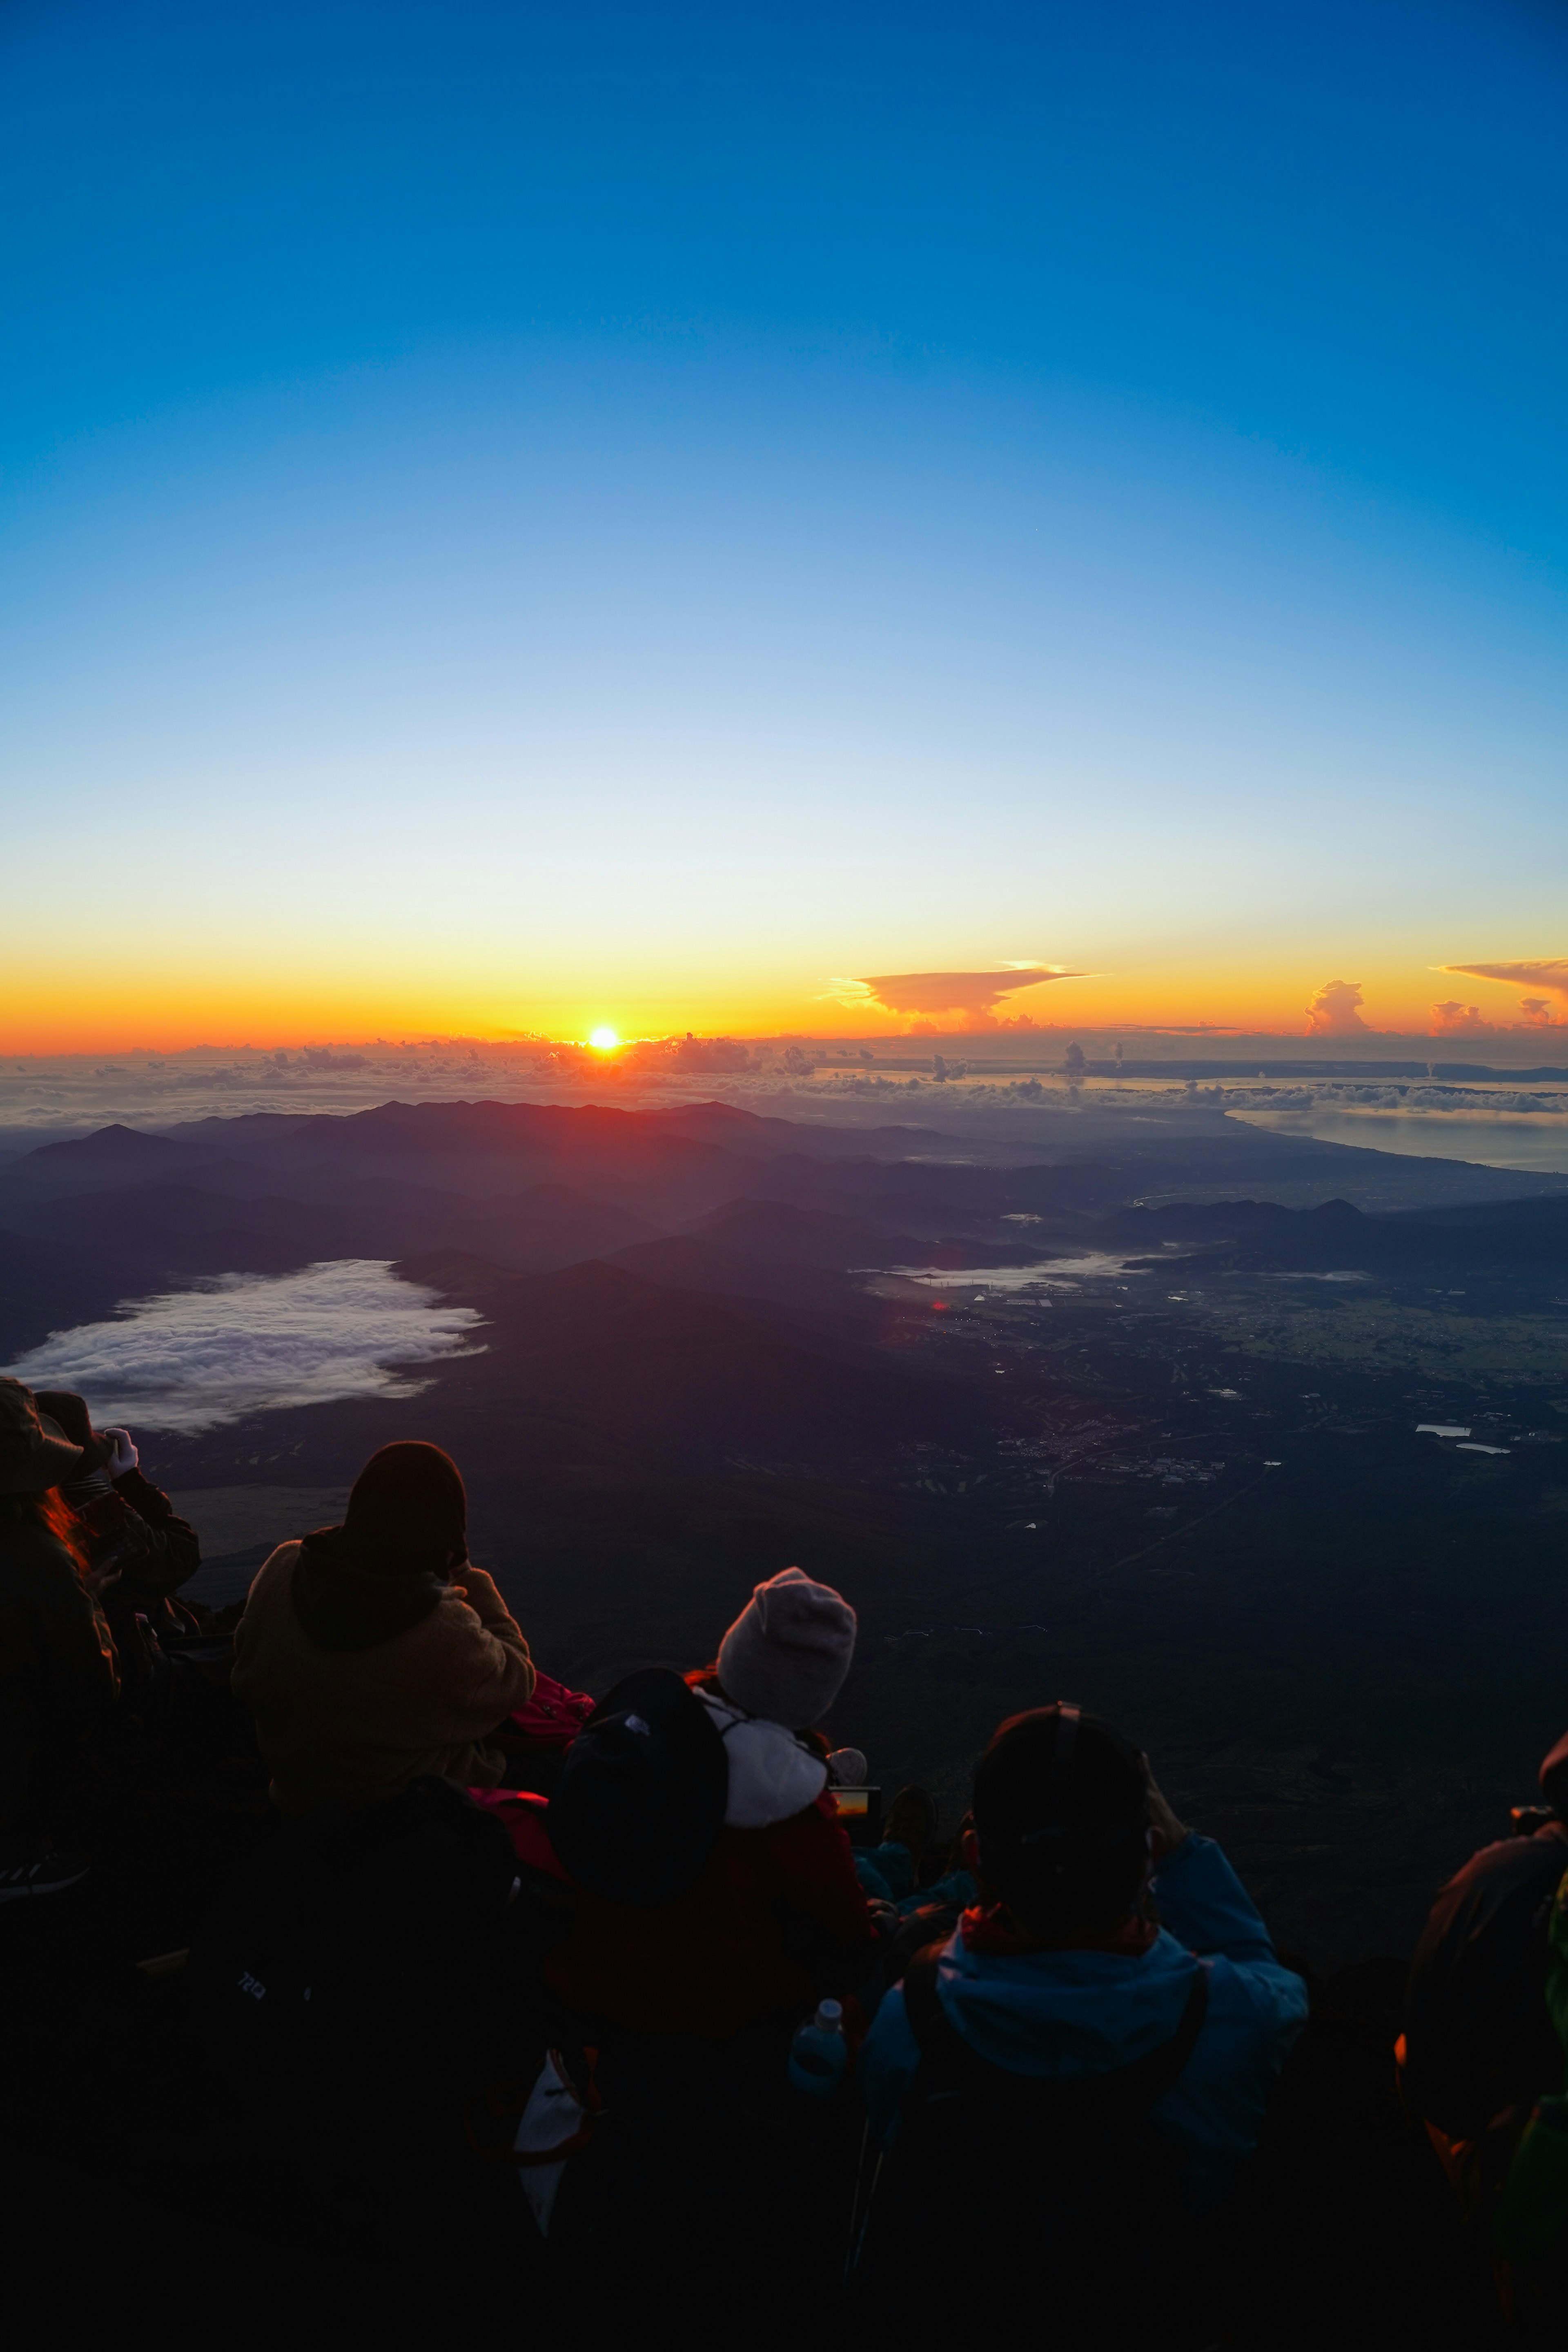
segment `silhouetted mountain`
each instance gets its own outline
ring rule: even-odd
[[[186,1438],[142,1430],[150,1471],[182,1494],[265,1490],[275,1531],[279,1488],[313,1508],[388,1437],[425,1436],[449,1446],[470,1483],[477,1555],[494,1566],[545,1664],[594,1684],[651,1657],[699,1664],[756,1578],[798,1559],[846,1588],[861,1613],[862,1646],[840,1718],[889,1780],[921,1778],[961,1810],[970,1761],[998,1716],[1066,1688],[1093,1699],[1169,1757],[1175,1801],[1224,1832],[1290,1932],[1333,1939],[1346,1917],[1409,1921],[1470,1820],[1499,1803],[1520,1737],[1535,1754],[1556,1734],[1567,1653],[1558,1601],[1568,1433],[1560,1415],[1568,1208],[1560,1179],[1521,1199],[1521,1177],[1304,1142],[1200,1114],[1043,1116],[994,1148],[968,1113],[964,1139],[910,1129],[811,1129],[709,1104],[664,1114],[459,1103],[334,1117],[205,1120],[163,1139],[114,1130],[28,1154],[0,1173],[0,1348],[10,1361],[46,1334],[198,1275],[279,1271],[333,1255],[377,1257],[483,1317],[472,1352],[412,1367],[405,1391],[280,1407]],[[1099,1249],[1173,1271],[938,1297],[866,1268],[1011,1265]],[[1259,1277],[1351,1269],[1363,1282],[1287,1284]],[[1475,1429],[1450,1444],[1416,1423]]]
[[[503,1461],[519,1423],[540,1418],[574,1423],[664,1467],[721,1463],[740,1449],[775,1459],[827,1461],[983,1424],[985,1417],[963,1386],[859,1344],[828,1325],[805,1343],[796,1324],[756,1300],[720,1299],[649,1282],[624,1266],[591,1262],[537,1278],[484,1272],[479,1261],[413,1258],[400,1268],[413,1281],[459,1283],[458,1296],[485,1314],[484,1353],[451,1363],[441,1382],[446,1409],[461,1411],[470,1445]]]
[[[46,1145],[25,1154],[0,1171],[0,1198],[39,1196],[57,1198],[184,1179],[218,1154],[213,1143],[175,1140],[114,1124],[85,1137]]]

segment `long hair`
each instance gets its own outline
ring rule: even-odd
[[[76,1511],[57,1488],[0,1496],[0,1534],[14,1529],[20,1531],[38,1530],[52,1538],[70,1555],[79,1573],[85,1573],[88,1562],[85,1531]]]

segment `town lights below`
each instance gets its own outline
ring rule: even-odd
[[[591,1033],[588,1043],[594,1050],[603,1053],[612,1052],[618,1047],[620,1041],[617,1032],[609,1026],[599,1026]]]

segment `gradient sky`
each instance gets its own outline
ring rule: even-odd
[[[1519,1019],[1512,984],[1433,971],[1563,957],[1568,549],[1568,18],[1532,5],[429,5],[12,4],[1,11],[0,746],[6,884],[0,929],[0,1044],[17,1050],[460,1031],[857,1030],[876,1026],[835,982],[1037,961],[1079,971],[1011,1005],[1083,1025],[1194,1019],[1297,1029],[1325,982],[1358,982],[1373,1026],[1423,1028],[1436,999]]]

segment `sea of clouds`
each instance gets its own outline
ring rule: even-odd
[[[768,1114],[861,1122],[931,1123],[942,1108],[996,1112],[1220,1109],[1261,1126],[1393,1151],[1469,1160],[1496,1166],[1568,1172],[1568,1086],[1497,1079],[1483,1083],[1294,1076],[1289,1064],[1315,1040],[1280,1039],[1279,1067],[1255,1080],[1094,1076],[1075,1082],[1059,1066],[1003,1076],[981,1058],[957,1059],[953,1039],[925,1054],[926,1039],[886,1038],[872,1049],[689,1037],[637,1042],[608,1058],[568,1044],[453,1040],[291,1049],[197,1049],[168,1055],[9,1058],[0,1063],[0,1155],[116,1122],[162,1131],[209,1117],[353,1113],[387,1101],[484,1100],[667,1108],[714,1098]],[[1066,1051],[1058,1039],[1036,1043],[1043,1066]]]
[[[34,1388],[69,1389],[89,1395],[95,1421],[192,1434],[271,1409],[359,1397],[408,1397],[429,1384],[411,1376],[410,1368],[476,1350],[474,1334],[484,1319],[475,1309],[442,1303],[434,1292],[398,1278],[383,1259],[324,1262],[279,1277],[231,1274],[184,1289],[131,1302],[113,1318],[54,1334],[8,1370]]]

